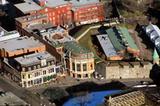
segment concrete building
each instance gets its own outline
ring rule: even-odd
[[[75,78],[82,79],[91,78],[94,71],[95,71],[94,60],[94,54],[90,51],[76,43],[77,42],[72,41],[71,42],[67,42],[64,44],[64,48],[66,55],[69,58],[66,58],[67,64],[67,66],[70,71],[70,75]]]
[[[36,40],[32,37],[28,38],[30,37],[25,36],[23,37],[19,37],[11,39],[10,39],[3,41],[0,42],[0,57],[4,57],[9,58],[7,57],[12,57],[25,54],[37,52],[41,52],[46,50],[46,49],[45,45],[41,43],[37,40]]]
[[[51,0],[25,0],[25,2],[24,3],[16,4],[15,6],[17,9],[17,13],[24,14],[22,15],[33,14],[46,14],[48,19],[52,24],[57,26],[60,25],[65,26],[63,27],[68,27],[74,23],[77,25],[81,24],[85,24],[90,23],[102,21],[105,19],[104,13],[104,7],[102,3],[101,3],[97,0],[74,0],[68,1],[62,0],[58,0],[54,2]]]
[[[57,74],[60,73],[61,69],[61,65],[58,64],[55,57],[48,53],[48,52],[45,51],[43,52],[31,54],[26,55],[13,58],[9,59],[5,59],[4,64],[5,64],[4,67],[5,73],[6,75],[10,75],[9,71],[10,72],[13,68],[15,72],[17,72],[16,76],[12,74],[11,76],[15,78],[13,79],[23,87],[32,87],[32,86],[41,84],[46,83],[50,81],[55,79]]]
[[[158,26],[151,24],[149,25],[145,28],[145,31],[147,35],[151,41],[155,46],[158,52],[160,52],[160,28],[159,30]]]
[[[97,38],[100,45],[103,50],[104,54],[105,52],[106,60],[121,60],[124,58],[118,54],[114,47],[107,34],[103,34],[105,35],[97,35]]]
[[[100,74],[106,79],[126,79],[141,78],[149,78],[150,71],[152,68],[152,64],[149,62],[106,62],[104,63],[99,63],[96,67],[96,71]]]

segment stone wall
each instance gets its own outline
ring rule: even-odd
[[[139,78],[149,78],[150,71],[152,67],[152,64],[149,62],[131,62],[133,63],[129,62],[118,62],[120,63],[116,62],[109,62],[111,63],[107,62],[109,63],[99,63],[96,68],[96,71],[100,74],[106,79],[124,79]]]

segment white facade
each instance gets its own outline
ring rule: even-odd
[[[20,37],[20,36],[19,32],[15,31],[10,31],[12,32],[6,32],[8,33],[1,32],[0,38],[0,42],[1,41],[7,40],[15,38]]]

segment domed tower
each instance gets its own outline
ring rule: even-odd
[[[158,64],[159,66],[159,56],[156,49],[154,49],[153,56],[153,64]]]

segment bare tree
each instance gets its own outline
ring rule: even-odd
[[[75,103],[80,105],[81,106],[86,106],[87,104],[87,103],[91,102],[91,96],[87,93],[89,92],[84,92],[82,93],[77,95],[78,97],[75,99]],[[78,96],[78,95],[79,95],[80,96]]]

